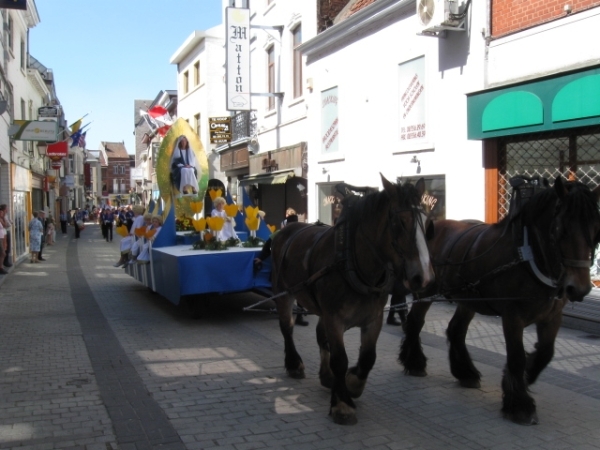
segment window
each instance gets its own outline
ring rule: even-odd
[[[20,45],[20,63],[21,69],[25,70],[26,68],[26,52],[25,41],[21,40]]]
[[[7,28],[6,32],[7,32],[8,47],[12,53],[13,50],[13,43],[14,45],[13,38],[13,21],[11,16],[9,15],[7,23]]]
[[[201,133],[201,116],[199,113],[194,116],[194,129],[197,135],[200,137]]]
[[[275,93],[275,55],[274,46],[271,46],[267,51],[267,81],[268,83],[267,92],[271,93]],[[269,111],[275,109],[275,97],[271,96],[268,99],[268,106],[267,108]]]
[[[113,165],[113,173],[118,175],[119,173],[119,166],[115,165],[114,167]]]
[[[183,73],[183,87],[182,85],[183,94],[187,94],[189,90],[189,75],[188,71],[187,71]]]
[[[294,98],[300,97],[303,93],[302,78],[302,57],[301,53],[298,49],[298,47],[302,42],[302,37],[301,26],[299,25],[292,31],[293,51],[293,94]]]
[[[26,113],[26,103],[24,99],[21,99],[20,103],[21,107],[21,119],[23,120],[27,120]]]
[[[198,86],[200,83],[200,61],[197,61],[194,65],[194,86]]]

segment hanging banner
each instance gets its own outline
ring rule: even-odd
[[[56,121],[38,121],[14,120],[14,123],[8,128],[8,134],[13,140],[30,141],[38,141],[53,142],[57,140],[58,124]]]
[[[46,154],[54,160],[55,159],[51,157],[57,157],[62,158],[68,156],[68,144],[65,140],[61,142],[59,142],[47,145]]]
[[[27,10],[27,0],[0,0],[0,9],[8,9]]]
[[[240,8],[226,7],[226,91],[227,95],[226,104],[226,109],[230,111],[247,111],[251,110],[250,62],[250,9]]]

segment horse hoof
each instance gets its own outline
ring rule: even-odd
[[[521,412],[510,414],[505,414],[505,418],[506,418],[517,424],[526,426],[537,425],[539,422],[539,420],[536,412],[531,413]]]
[[[355,374],[349,373],[346,376],[346,382],[347,388],[349,393],[352,398],[359,398],[362,394],[364,390],[366,384],[366,380],[360,380]]]
[[[410,376],[419,377],[423,377],[427,376],[427,374],[426,370],[422,369],[407,369],[405,373]]]
[[[477,389],[481,387],[481,385],[480,380],[472,380],[467,379],[463,380],[459,380],[459,383],[461,387],[473,389]]]
[[[305,374],[304,369],[297,369],[295,370],[287,370],[288,376],[289,376],[294,379],[303,379],[305,378]]]
[[[336,406],[331,409],[331,413],[334,423],[341,425],[355,425],[357,422],[356,412],[354,408],[351,407],[346,404],[341,404]]]

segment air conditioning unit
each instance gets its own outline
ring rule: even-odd
[[[446,30],[463,30],[464,18],[466,15],[466,11],[461,13],[461,8],[458,0],[417,0],[416,5],[416,13],[422,34],[431,34]]]

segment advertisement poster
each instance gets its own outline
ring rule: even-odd
[[[335,87],[321,92],[321,103],[322,107],[321,114],[321,155],[336,155],[339,151],[339,130],[338,101],[338,87]]]
[[[428,132],[426,110],[426,99],[425,60],[424,56],[399,64],[399,128],[400,134],[399,138],[401,147],[408,150],[422,147],[424,143],[430,142]]]

